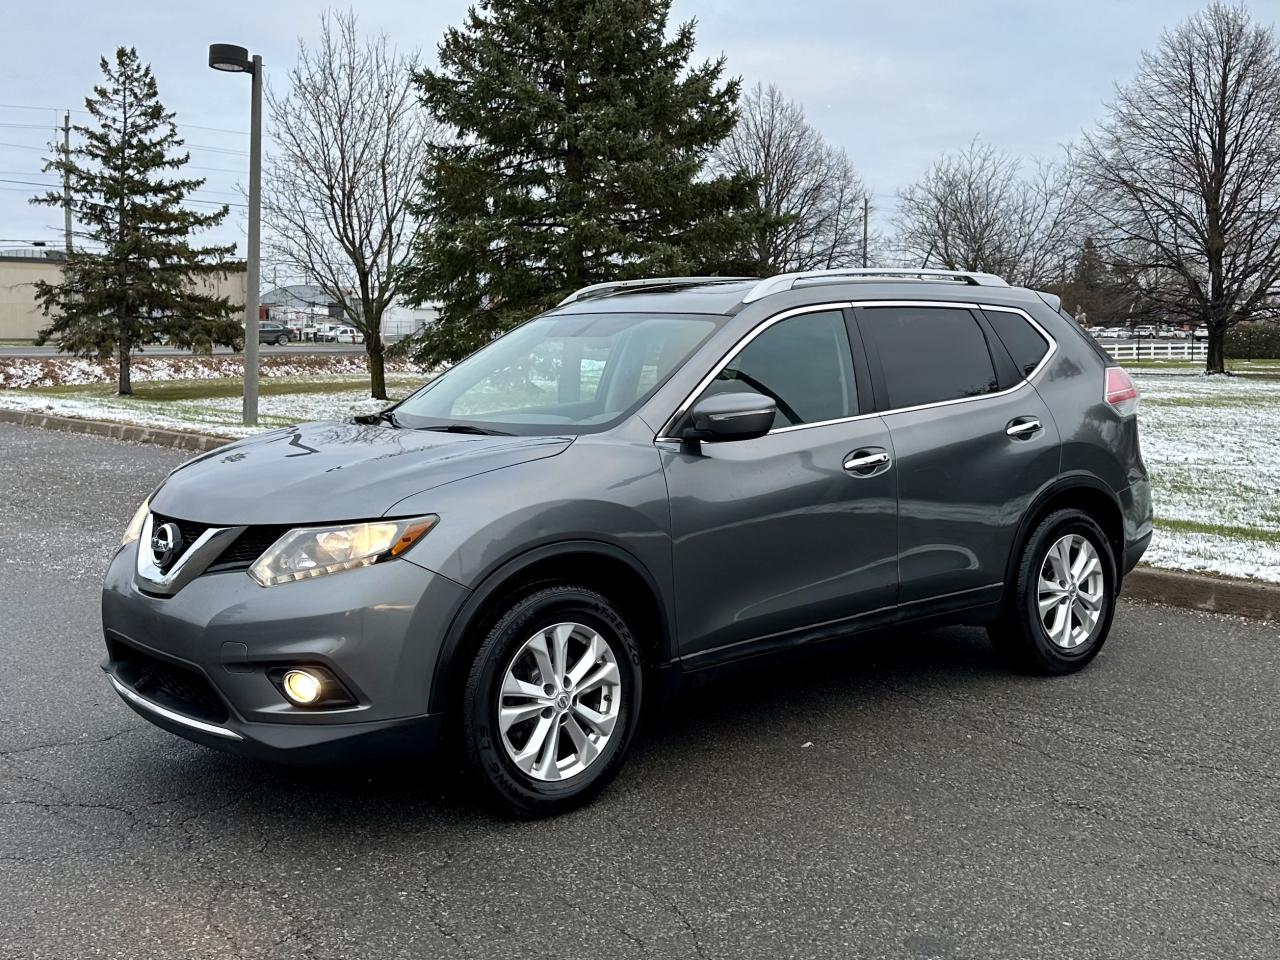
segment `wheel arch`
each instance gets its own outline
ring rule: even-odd
[[[662,666],[674,658],[675,629],[671,617],[672,609],[651,573],[635,556],[620,547],[601,541],[573,540],[539,546],[506,561],[485,575],[452,619],[438,654],[430,690],[429,708],[433,713],[448,712],[457,702],[468,665],[466,654],[478,645],[489,625],[496,620],[507,601],[543,583],[570,582],[597,590],[619,605],[635,630],[648,667]]]
[[[1119,499],[1115,492],[1099,479],[1089,474],[1061,476],[1038,494],[1023,515],[1007,563],[1005,578],[1006,591],[1014,579],[1022,552],[1031,534],[1042,519],[1058,509],[1078,508],[1091,516],[1103,530],[1113,551],[1118,588],[1124,562],[1125,544],[1123,513]]]

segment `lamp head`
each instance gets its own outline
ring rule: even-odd
[[[216,43],[209,46],[209,66],[214,69],[226,72],[236,72],[253,73],[253,62],[246,48],[237,45]]]

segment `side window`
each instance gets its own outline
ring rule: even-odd
[[[984,309],[984,314],[1013,359],[1021,375],[1025,377],[1031,373],[1047,353],[1049,346],[1044,337],[1020,314],[1001,310]]]
[[[895,409],[980,395],[998,390],[997,378],[985,335],[977,321],[967,309],[927,307],[882,307],[864,309],[863,335],[871,340],[878,352],[888,393],[888,406]]]
[[[725,366],[704,392],[703,396],[732,392],[753,391],[772,398],[778,406],[773,428],[838,419],[856,415],[858,410],[852,358],[843,315],[838,311],[825,311],[798,315],[774,324],[758,335]]]

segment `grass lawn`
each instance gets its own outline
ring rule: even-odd
[[[1153,565],[1280,581],[1280,387],[1274,380],[1256,377],[1168,377],[1135,370],[1135,379],[1142,395],[1139,418],[1144,458],[1152,479],[1156,534],[1145,559]]]
[[[1128,360],[1120,362],[1127,370],[1136,371],[1158,372],[1162,371],[1183,374],[1201,374],[1204,370],[1204,361],[1170,360]],[[1265,377],[1270,376],[1280,377],[1280,360],[1238,360],[1232,359],[1225,362],[1229,372],[1244,375]]]
[[[242,396],[242,381],[237,378],[198,380],[145,381],[133,384],[135,398],[152,402],[205,399]],[[333,393],[368,389],[368,377],[358,375],[276,378],[261,377],[259,381],[260,396],[275,396],[299,393]],[[116,389],[114,384],[92,384],[29,388],[28,393],[90,398],[114,398]],[[424,378],[390,375],[387,379],[388,394],[393,399],[402,398],[422,383]]]
[[[256,431],[240,424],[242,388],[240,379],[210,379],[137,382],[132,397],[118,397],[110,384],[45,387],[0,391],[0,407],[22,409],[83,418],[132,422],[150,426],[197,430],[229,436],[242,436]],[[382,409],[387,403],[369,397],[367,375],[350,376],[261,378],[260,384],[259,424],[267,429],[309,420],[341,419]],[[390,375],[387,379],[388,394],[393,400],[403,398],[425,381],[421,376]]]

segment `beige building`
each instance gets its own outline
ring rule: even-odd
[[[34,296],[34,283],[39,280],[57,283],[62,275],[61,251],[34,248],[15,250],[0,250],[0,340],[32,340],[48,322]],[[244,304],[246,276],[242,268],[201,278],[198,283],[218,295],[227,296],[238,308]]]

